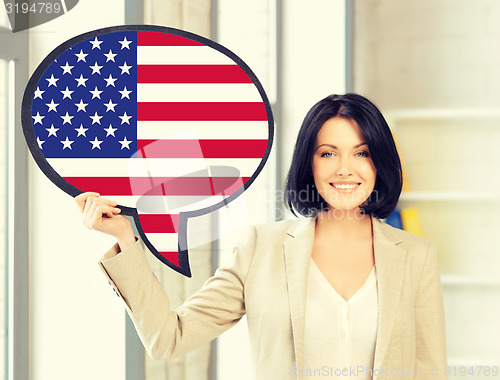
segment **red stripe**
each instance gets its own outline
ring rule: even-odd
[[[241,67],[237,65],[137,65],[137,79],[138,83],[252,83],[252,81]]]
[[[230,159],[239,158],[262,158],[267,148],[268,140],[260,139],[242,139],[236,140],[232,139],[222,140],[215,139],[211,140],[137,140],[137,158],[144,158],[226,158]]]
[[[157,32],[141,31],[137,31],[137,45],[140,46],[205,46],[202,43],[183,37],[166,33]]]
[[[168,252],[164,252],[160,251],[159,254],[178,267],[179,265],[179,255],[177,251]]]
[[[137,120],[140,121],[267,121],[267,114],[264,103],[260,102],[170,102],[166,103],[148,102],[139,102],[137,105]]]
[[[66,181],[83,191],[93,191],[105,196],[129,196],[133,195],[140,196],[195,196],[228,195],[233,193],[249,180],[249,176],[241,178],[237,177],[63,177]]]
[[[140,214],[139,218],[141,226],[145,233],[178,233],[179,215],[177,214]]]

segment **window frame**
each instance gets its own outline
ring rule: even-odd
[[[8,109],[13,111],[13,115],[8,116],[7,132],[8,136],[7,165],[7,249],[6,266],[7,288],[6,311],[6,357],[5,378],[10,380],[17,379],[28,379],[29,374],[28,363],[29,344],[28,340],[29,322],[29,306],[28,289],[29,281],[28,246],[28,153],[21,125],[21,105],[25,86],[28,80],[28,31],[14,33],[8,28],[0,27],[0,59],[9,61],[9,70],[14,69],[13,82],[7,83],[9,92],[13,94],[13,98],[8,97]]]

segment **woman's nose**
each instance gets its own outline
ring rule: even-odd
[[[341,157],[338,161],[338,166],[336,172],[337,175],[342,176],[346,176],[352,174],[352,166],[350,161],[349,158],[343,157],[344,158]]]

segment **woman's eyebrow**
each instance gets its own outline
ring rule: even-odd
[[[323,146],[327,146],[333,148],[333,149],[337,149],[339,148],[334,145],[330,144],[322,144],[318,146],[313,150],[315,151],[321,147]],[[368,145],[367,144],[366,142],[361,142],[363,143],[358,144],[353,147],[353,149],[356,149],[364,145]]]

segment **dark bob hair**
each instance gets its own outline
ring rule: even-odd
[[[326,121],[334,117],[341,117],[354,120],[361,129],[369,149],[372,160],[377,172],[374,190],[368,199],[368,204],[360,206],[362,213],[372,215],[379,218],[386,218],[395,210],[402,188],[402,173],[400,160],[392,134],[383,116],[376,106],[363,96],[352,93],[342,95],[331,95],[315,104],[308,112],[299,131],[287,180],[285,194],[285,202],[295,216],[296,211],[304,216],[315,216],[319,211],[328,210],[328,205],[316,190],[311,172],[312,160],[317,134]]]

